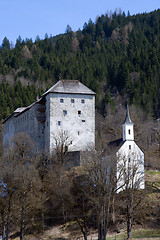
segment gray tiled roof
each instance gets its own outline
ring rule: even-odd
[[[41,98],[35,102],[34,102],[30,105],[26,107],[17,108],[16,110],[3,121],[3,123],[9,119],[12,115],[17,116],[19,115],[25,111],[29,109],[35,104],[39,102],[43,99],[43,97],[49,93],[59,93],[78,94],[82,94],[95,95],[95,93],[87,87],[81,83],[77,80],[60,80],[41,96]]]
[[[43,96],[49,93],[64,93],[68,94],[66,93],[73,94],[84,94],[95,95],[95,93],[87,87],[81,83],[77,80],[60,80],[47,91],[41,96]]]

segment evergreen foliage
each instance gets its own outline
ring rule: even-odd
[[[97,107],[103,110],[108,103],[114,106],[114,95],[118,93],[123,96],[125,94],[131,103],[141,107],[153,116],[160,117],[159,109],[160,101],[160,40],[160,9],[153,12],[135,15],[131,16],[129,12],[127,16],[121,11],[99,16],[94,24],[91,19],[84,26],[82,31],[73,32],[70,26],[67,26],[65,34],[51,37],[46,34],[45,39],[41,41],[38,35],[35,42],[30,39],[23,40],[19,36],[13,49],[9,41],[5,36],[0,51],[0,74],[4,75],[13,73],[18,70],[18,77],[23,76],[26,78],[43,83],[50,82],[53,84],[60,79],[76,79],[80,81],[97,93]],[[25,105],[33,101],[33,97],[38,93],[34,86],[25,88],[21,86],[21,92],[17,98],[16,88],[20,87],[20,83],[15,83],[12,87],[7,84],[2,83],[0,87],[1,103],[1,118],[6,116],[10,113],[18,106]],[[22,94],[29,94],[29,99],[25,96]],[[3,92],[7,88],[11,90]]]
[[[4,119],[13,112],[16,108],[29,105],[33,102],[34,102],[37,96],[42,95],[42,89],[37,90],[35,86],[36,85],[28,85],[27,87],[23,87],[20,81],[15,82],[11,87],[8,83],[7,83],[3,81],[0,86],[0,118],[3,119]]]

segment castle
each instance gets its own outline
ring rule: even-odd
[[[23,132],[30,136],[36,144],[38,152],[48,154],[52,154],[58,143],[62,143],[65,147],[65,151],[69,153],[74,153],[74,165],[80,165],[80,152],[82,151],[95,150],[95,93],[78,81],[74,80],[60,80],[40,97],[37,101],[33,103],[29,106],[16,109],[4,122],[3,135],[3,149],[7,148],[11,139],[16,133]],[[123,139],[119,139],[110,143],[109,145],[109,149],[113,149],[112,154],[116,155],[117,161],[117,180],[119,177],[119,181],[117,187],[122,186],[124,181],[125,169],[133,173],[133,169],[136,170],[135,179],[138,179],[138,188],[144,189],[144,154],[134,141],[134,134],[133,123],[130,118],[128,106],[127,105],[126,117],[123,126]],[[122,169],[121,166],[125,166],[123,171],[123,175],[119,176]],[[108,158],[108,152],[105,157]]]
[[[17,109],[9,116],[4,120],[3,129],[3,146],[4,150],[10,143],[11,138],[17,133],[23,132],[29,135],[36,144],[38,152],[42,152],[48,154],[52,154],[52,152],[56,146],[56,140],[62,138],[62,136],[66,138],[65,140],[68,141],[67,151],[82,151],[91,150],[95,149],[95,93],[77,80],[60,80],[40,97],[41,98],[27,107],[22,107]]]

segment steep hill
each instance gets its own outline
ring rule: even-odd
[[[49,87],[60,79],[78,79],[98,94],[96,103],[101,112],[105,113],[107,104],[115,106],[115,95],[120,94],[125,100],[129,99],[129,102],[141,107],[153,116],[159,117],[160,113],[159,109],[160,105],[160,16],[160,10],[152,12],[130,16],[130,13],[126,16],[124,12],[115,12],[110,15],[108,14],[99,16],[95,23],[90,20],[85,24],[82,31],[73,32],[69,26],[65,34],[50,38],[46,35],[45,39],[41,41],[38,37],[34,43],[31,39],[22,40],[20,36],[17,40],[14,48],[6,37],[4,39],[0,51],[0,80],[2,83],[0,87],[1,103],[1,118],[5,118],[11,111],[18,106],[26,105],[32,101],[30,95],[35,97],[35,88],[43,87],[44,88]],[[23,94],[19,94],[19,90],[14,89],[19,79],[25,87],[23,87]],[[19,95],[19,98],[15,104],[13,92]],[[5,93],[4,86],[12,89]],[[26,91],[28,91],[28,102],[23,98],[26,98]],[[27,84],[32,84],[29,91]],[[14,86],[6,85],[7,81]]]

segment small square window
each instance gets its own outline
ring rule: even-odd
[[[129,145],[129,150],[131,150],[131,145]]]
[[[85,103],[85,100],[83,99],[81,99],[81,103]]]
[[[63,114],[64,116],[67,115],[67,111],[65,110],[63,110]]]
[[[64,99],[60,99],[60,103],[63,103],[64,101]]]
[[[65,152],[69,151],[68,150],[68,146],[65,146]]]
[[[80,109],[78,112],[79,116],[81,113]]]
[[[62,125],[61,124],[61,121],[58,121],[58,126]]]
[[[85,120],[82,120],[82,122],[85,122]]]
[[[71,99],[71,103],[74,103],[75,102],[74,99]]]

